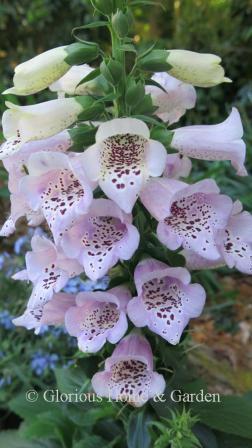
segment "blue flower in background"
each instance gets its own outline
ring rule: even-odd
[[[59,356],[56,354],[43,353],[40,349],[39,351],[35,352],[31,360],[31,368],[36,375],[40,376],[44,374],[46,370],[54,370],[58,361],[59,361]]]
[[[83,291],[92,291],[98,289],[105,290],[108,286],[109,282],[109,278],[110,277],[106,276],[101,279],[97,281],[93,281],[88,279],[87,280],[83,280],[78,277],[77,277],[70,279],[64,289],[65,292],[70,293],[77,293]]]
[[[11,316],[8,310],[4,310],[0,312],[0,327],[1,325],[4,329],[9,330],[13,329],[15,327],[13,323],[12,322],[12,318],[13,320],[14,316]]]
[[[9,375],[5,377],[0,377],[0,388],[2,388],[7,385],[10,385],[12,381],[12,379],[10,375]]]

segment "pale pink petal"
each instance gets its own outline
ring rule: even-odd
[[[160,270],[149,272],[148,277],[144,273],[144,281],[139,296],[130,301],[128,307],[128,316],[136,326],[141,326],[147,325],[149,329],[162,337],[172,344],[177,344],[185,327],[191,318],[196,317],[202,312],[206,297],[204,289],[199,284],[189,284],[190,276],[188,272],[183,268],[171,268],[163,269],[163,265]]]
[[[136,327],[140,328],[146,326],[148,323],[148,314],[144,309],[140,300],[138,297],[134,297],[133,299],[129,301],[127,308],[127,313],[129,317],[129,318]]]
[[[130,118],[121,118],[102,123],[99,127],[96,136],[96,144],[86,150],[82,156],[86,172],[90,180],[94,181],[98,181],[100,187],[108,197],[114,201],[119,207],[127,213],[131,211],[146,181],[150,175],[155,176],[159,176],[163,171],[165,167],[166,150],[160,143],[149,139],[149,130],[146,124],[138,119]]]
[[[230,160],[236,170],[238,175],[246,175],[247,172],[244,166],[246,151],[246,147],[244,142],[242,139],[243,133],[243,129],[240,116],[237,109],[233,108],[231,113],[227,119],[222,123],[215,125],[187,126],[183,128],[176,129],[172,139],[171,146],[182,154],[193,158],[205,160]]]
[[[186,109],[190,109],[194,107],[196,102],[196,92],[193,86],[182,82],[164,72],[153,74],[152,79],[160,84],[166,91],[166,92],[155,86],[146,86],[146,93],[151,93],[153,104],[159,108],[154,112],[160,119],[171,124],[177,122],[186,111]]]
[[[111,201],[106,199],[99,199],[93,201],[88,213],[62,235],[61,245],[65,253],[74,258],[77,258],[84,267],[86,275],[94,281],[106,274],[110,268],[116,264],[119,259],[127,259],[131,257],[138,246],[139,238],[138,232],[132,225],[128,224],[132,219],[132,217],[122,212],[118,206]]]
[[[185,183],[177,180],[164,178],[159,178],[157,179],[150,179],[145,186],[140,195],[140,199],[143,204],[152,215],[158,220],[164,219],[168,215],[174,194],[178,191],[183,189],[188,185]]]
[[[28,275],[28,273],[26,269],[22,270],[14,274],[12,277],[14,280],[19,280],[23,281],[25,280],[29,280]]]
[[[15,223],[14,223],[12,218],[10,215],[4,223],[0,230],[0,236],[3,237],[7,237],[14,233],[16,229],[15,227]]]
[[[77,294],[76,299],[76,305],[80,307],[82,307],[87,302],[105,302],[114,303],[119,308],[120,303],[118,298],[117,297],[116,292],[116,288],[110,290],[104,291],[103,291],[81,292]]]
[[[82,333],[78,339],[78,348],[85,353],[95,353],[99,351],[103,347],[106,342],[106,337],[103,333],[90,340],[85,336]]]
[[[98,143],[102,142],[108,138],[112,136],[122,135],[129,134],[142,136],[148,140],[150,133],[147,125],[142,121],[138,119],[132,118],[118,118],[103,123],[100,125],[96,134],[96,142]]]
[[[164,263],[159,261],[153,258],[146,258],[137,264],[137,265],[134,272],[134,280],[137,290],[138,294],[141,294],[142,286],[145,281],[146,281],[146,277],[149,278],[149,274],[153,272],[154,271],[161,271],[165,269],[167,269],[167,264]]]
[[[166,163],[167,153],[165,148],[160,142],[153,140],[149,140],[149,143],[146,148],[145,157],[146,168],[147,168],[149,175],[154,177],[161,176],[165,168]]]
[[[120,312],[116,303],[115,302],[115,296],[108,293],[97,292],[91,293],[78,294],[77,303],[78,306],[70,308],[65,315],[65,324],[68,332],[72,335],[78,337],[78,344],[80,349],[85,352],[96,352],[104,345],[107,339],[114,344],[124,335],[127,330],[127,320],[124,312]],[[112,301],[110,301],[111,295],[112,297]]]
[[[115,344],[124,336],[127,331],[128,327],[128,324],[126,316],[124,312],[121,312],[117,323],[116,323],[112,329],[108,332],[107,339],[110,343]]]
[[[132,296],[130,291],[127,286],[121,285],[111,289],[108,291],[111,295],[115,295],[118,300],[118,304],[120,309],[124,311],[126,311],[126,308],[128,303]]]
[[[214,260],[210,260],[201,256],[197,253],[191,250],[184,250],[180,253],[185,257],[186,261],[186,267],[190,270],[212,269],[216,269],[217,268],[225,265],[225,262],[220,253],[219,258]]]
[[[252,227],[252,215],[247,212],[241,212],[231,217],[225,230],[219,235],[218,241],[220,245],[220,251],[225,261],[230,268],[234,267],[243,273],[252,275],[252,235],[251,231]]]
[[[64,320],[65,314],[70,307],[74,305],[75,301],[75,297],[73,294],[61,293],[57,293],[53,295],[51,300],[44,305],[43,312],[41,322],[44,325],[59,325],[64,324]]]
[[[84,320],[86,311],[84,307],[79,307],[73,306],[68,309],[65,315],[65,324],[67,332],[72,336],[78,337],[80,336],[82,332],[81,327],[82,321]]]
[[[92,378],[92,386],[96,394],[101,397],[109,397],[109,388],[108,384],[110,377],[110,372],[103,371],[105,372],[99,372],[95,374]]]
[[[89,180],[93,182],[98,181],[100,173],[100,166],[99,162],[100,158],[100,146],[97,144],[91,146],[84,151],[84,153],[79,156],[78,155],[79,160],[83,165],[84,168],[86,172],[86,174],[89,179]]]
[[[117,247],[118,253],[119,258],[125,260],[129,260],[133,255],[139,246],[140,236],[138,231],[137,228],[132,225],[127,225],[127,231],[125,234],[124,238],[119,242]]]
[[[151,347],[148,341],[142,336],[136,332],[131,332],[129,335],[122,339],[116,347],[111,357],[106,360],[105,366],[106,370],[110,368],[114,363],[123,359],[137,359],[146,364],[149,370],[153,368],[153,357]]]
[[[227,223],[232,210],[232,202],[230,198],[224,195],[218,194],[218,189],[214,181],[210,180],[204,180],[183,189],[174,194],[170,201],[170,211],[164,219],[160,221],[157,230],[158,237],[162,243],[166,245],[169,249],[174,250],[178,248],[182,245],[184,249],[192,250],[200,255],[209,259],[215,259],[219,258],[219,254],[215,240],[216,232],[220,229],[224,229]],[[163,196],[163,202],[166,203],[166,197]]]
[[[110,358],[105,361],[105,372],[98,372],[92,379],[92,385],[95,391],[98,395],[112,399],[126,401],[136,407],[141,406],[156,394],[163,392],[165,384],[161,377],[153,371],[153,357],[150,345],[146,339],[136,333],[131,333],[130,335],[121,340]]]
[[[156,396],[161,396],[163,393],[165,389],[166,385],[163,375],[161,375],[155,372],[152,373],[152,378],[150,387],[149,392],[149,398],[152,398]]]
[[[179,154],[168,154],[166,158],[166,166],[163,175],[166,177],[171,178],[178,179],[181,177],[188,177],[190,173],[192,168],[192,164],[191,160],[187,157],[186,156],[182,156]]]

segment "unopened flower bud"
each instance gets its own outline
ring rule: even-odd
[[[127,16],[121,11],[117,11],[116,14],[113,15],[112,20],[112,24],[115,31],[118,36],[122,38],[126,36],[127,36],[129,29],[129,24]]]
[[[55,81],[60,78],[70,69],[71,65],[78,64],[91,61],[97,57],[99,53],[99,47],[95,44],[91,44],[74,43],[67,46],[63,46],[52,49],[40,54],[25,62],[16,66],[13,81],[14,85],[15,86],[3,92],[5,94],[27,95],[36,93],[46,88]]]

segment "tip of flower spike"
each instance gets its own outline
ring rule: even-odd
[[[231,78],[226,77],[224,77],[223,82],[230,83],[234,82],[230,79]]]

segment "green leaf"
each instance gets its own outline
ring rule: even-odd
[[[106,443],[104,439],[99,436],[93,435],[85,435],[85,437],[81,440],[73,445],[73,448],[97,448],[98,446],[106,448]]]
[[[127,431],[127,440],[128,448],[149,448],[151,445],[151,440],[150,435],[148,429],[148,425],[150,421],[150,417],[142,411],[137,411],[131,413],[128,424]]]
[[[168,93],[167,92],[163,86],[157,82],[151,79],[147,79],[146,81],[145,79],[145,84],[148,85],[152,85],[157,87],[163,91],[164,93]]]
[[[132,52],[137,53],[137,51],[135,47],[133,46],[135,45],[129,44],[126,44],[122,45],[118,48],[121,50],[127,52]]]
[[[149,6],[158,6],[164,10],[165,12],[166,10],[166,9],[164,5],[160,2],[152,0],[134,0],[129,4],[132,6],[144,5]]]
[[[141,53],[138,54],[138,60],[139,60],[144,57],[148,55],[155,47],[156,46],[156,42],[151,45],[151,46]]]
[[[23,440],[20,435],[20,432],[16,430],[7,430],[5,431],[1,431],[0,436],[0,446],[3,448],[54,448],[58,448],[58,444],[57,446],[53,441],[46,440],[45,437],[43,441],[31,441]]]
[[[76,88],[84,83],[88,82],[94,79],[100,75],[100,70],[101,69],[97,68],[91,72],[87,75],[77,84]]]
[[[149,124],[156,125],[160,125],[160,122],[154,118],[152,117],[147,116],[139,114],[134,115],[136,114],[132,115],[133,118],[136,118],[145,122]]]
[[[81,390],[83,390],[83,386],[87,383],[87,378],[84,373],[80,368],[73,366],[75,367],[67,368],[69,369],[63,368],[59,368],[55,369],[55,373],[57,384],[58,389],[63,393],[75,393]]]
[[[203,448],[223,448],[222,446],[220,447],[219,446],[217,442],[215,435],[211,429],[204,425],[200,423],[196,423],[193,428],[193,432],[197,437],[201,443],[203,447]]]
[[[42,439],[42,440],[46,437],[57,440],[60,442],[63,447],[72,445],[72,436],[74,427],[70,420],[65,417],[62,411],[64,408],[61,404],[61,408],[40,414],[39,415],[35,415],[33,420],[28,423],[24,423],[21,428],[21,434],[28,439]]]
[[[252,407],[252,403],[251,399],[239,396],[221,396],[221,403],[215,402],[206,403],[208,402],[198,403],[194,401],[191,405],[192,411],[199,416],[201,422],[204,423],[214,429],[247,438],[252,439],[252,427],[251,423]]]
[[[25,393],[28,391],[24,391],[19,394],[11,400],[10,400],[8,405],[10,410],[16,414],[20,417],[27,420],[33,419],[35,415],[39,415],[37,414],[51,410],[53,408],[57,408],[57,403],[49,403],[45,401],[43,397],[42,392],[38,395],[37,401],[31,402],[27,401]]]
[[[86,41],[81,40],[75,33],[86,29],[91,29],[95,28],[108,26],[108,22],[104,21],[96,21],[88,24],[73,28],[72,30],[72,34],[75,38],[81,42],[85,42],[86,44]]]
[[[95,135],[97,131],[97,127],[92,127],[84,124],[73,128],[68,131],[70,135],[71,139],[73,143],[71,149],[77,151],[83,151],[86,147],[90,146],[95,143]]]

